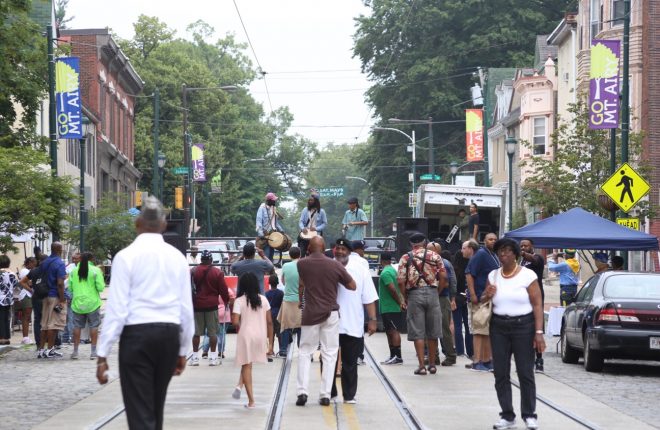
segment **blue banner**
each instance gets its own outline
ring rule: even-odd
[[[80,75],[79,58],[75,57],[63,57],[56,59],[56,83],[55,87],[57,108],[57,129],[59,138],[68,139],[83,139],[81,107],[80,84]]]

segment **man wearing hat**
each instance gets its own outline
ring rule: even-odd
[[[575,296],[577,292],[577,287],[579,280],[578,273],[580,269],[580,265],[576,257],[576,249],[565,249],[564,252],[565,260],[560,262],[558,260],[559,255],[555,251],[552,255],[548,256],[548,270],[559,273],[560,281],[560,302],[562,306],[566,306],[574,301]]]
[[[610,268],[608,264],[608,257],[607,253],[603,252],[597,252],[593,254],[593,258],[597,269],[594,273],[599,273],[604,272],[610,270]]]
[[[299,219],[299,227],[301,232],[298,239],[298,245],[301,251],[301,257],[305,258],[310,238],[317,235],[323,236],[323,233],[327,225],[327,219],[325,211],[321,208],[319,192],[313,191],[310,196],[307,202],[307,207],[304,208]]]
[[[206,333],[209,338],[210,345],[209,366],[218,366],[217,336],[219,324],[218,313],[218,300],[220,296],[225,304],[229,302],[228,288],[224,279],[224,275],[220,269],[212,265],[213,258],[210,251],[204,250],[201,255],[201,265],[191,268],[192,281],[195,287],[193,301],[195,331],[192,339],[193,347],[193,354],[189,365],[194,366],[199,366],[199,349],[200,337]]]
[[[414,373],[418,375],[427,375],[427,370],[424,365],[424,345],[428,342],[429,362],[428,372],[434,375],[437,371],[435,364],[436,352],[438,348],[438,340],[442,335],[441,311],[438,293],[438,286],[447,286],[447,276],[442,259],[436,252],[426,249],[426,237],[419,232],[410,237],[412,251],[402,256],[399,263],[397,278],[399,288],[403,295],[404,301],[402,308],[408,310],[407,314],[408,340],[414,342],[419,366]]]
[[[274,231],[284,231],[279,221],[279,220],[283,218],[276,210],[276,203],[278,198],[274,193],[270,192],[265,195],[265,202],[260,205],[256,217],[256,231],[258,237],[265,237]],[[266,241],[264,248],[265,255],[266,254],[269,260],[272,260],[274,255],[274,249],[269,246]]]
[[[365,238],[366,227],[369,223],[365,213],[359,206],[358,199],[355,197],[351,197],[348,201],[349,209],[346,211],[342,221],[342,229],[345,238],[351,241],[356,240],[361,240]]]

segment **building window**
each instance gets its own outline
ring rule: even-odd
[[[110,113],[109,130],[109,139],[111,143],[115,144],[115,104],[112,97],[110,99],[110,105],[109,109]]]
[[[624,0],[612,0],[611,17],[612,27],[617,26],[623,25],[624,11]]]
[[[602,0],[591,0],[590,7],[590,39],[593,40],[602,29],[602,15],[603,13]]]
[[[533,119],[533,155],[544,155],[546,151],[546,117],[537,117]]]
[[[100,98],[99,102],[100,110],[100,116],[101,120],[100,127],[101,132],[105,132],[106,122],[105,118],[106,110],[106,90],[104,84],[101,82],[99,82],[99,90]]]

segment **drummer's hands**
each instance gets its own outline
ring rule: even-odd
[[[257,253],[260,257],[264,258],[265,256],[263,249],[259,248],[256,248],[257,252]]]
[[[312,231],[316,231],[316,228],[314,227],[310,227],[311,232]]]
[[[302,232],[305,234],[309,233],[308,232],[308,230],[306,227],[302,229]]]

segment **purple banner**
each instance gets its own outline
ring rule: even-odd
[[[192,149],[192,166],[193,180],[196,182],[205,182],[206,180],[205,172],[204,153],[204,144],[193,144]]]
[[[589,102],[589,128],[594,129],[612,129],[618,127],[619,119],[619,74],[620,40],[592,40],[591,47],[590,89]]]

